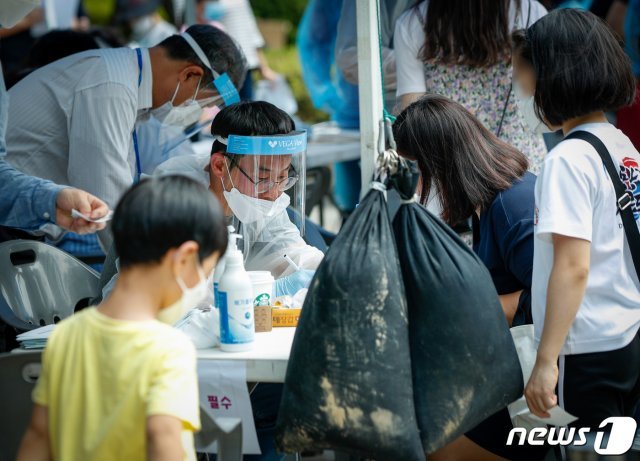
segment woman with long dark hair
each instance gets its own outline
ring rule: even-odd
[[[531,272],[533,253],[533,231],[535,175],[527,172],[528,162],[525,156],[515,148],[498,139],[461,105],[442,96],[428,95],[413,103],[399,115],[393,127],[395,137],[400,155],[416,161],[421,173],[420,203],[426,204],[428,190],[434,191],[442,204],[441,218],[452,227],[473,218],[474,248],[490,271],[502,300],[506,316],[511,324],[518,306],[518,300],[506,306],[505,300],[526,291],[526,298],[531,287]],[[522,312],[517,323],[522,324],[531,316],[528,312]]]
[[[515,91],[512,87],[510,31],[532,24],[547,12],[536,0],[425,0],[404,14],[397,22],[394,37],[397,66],[397,95],[402,109],[425,93],[444,95],[461,104],[480,120],[484,126],[501,139],[514,146],[529,158],[531,170],[537,174],[546,150],[541,134],[530,130],[523,122],[517,111]]]
[[[398,116],[393,128],[399,154],[417,162],[421,173],[420,202],[424,204],[428,198],[427,190],[437,195],[442,206],[441,218],[452,226],[473,217],[474,250],[489,270],[509,324],[513,326],[532,323],[530,296],[532,283],[535,175],[527,171],[528,161],[521,152],[499,139],[462,106],[442,96],[428,95],[413,103]],[[520,446],[505,447],[506,435],[512,427],[508,411],[505,409],[437,452],[429,455],[429,459],[435,461],[480,461],[506,458],[521,461],[534,461],[543,459],[547,449],[543,447]]]

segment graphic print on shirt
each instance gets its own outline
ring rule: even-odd
[[[620,166],[620,178],[625,186],[627,192],[628,192],[632,195],[633,199],[631,206],[636,221],[640,219],[640,167],[638,163],[635,159],[628,157],[624,157]]]

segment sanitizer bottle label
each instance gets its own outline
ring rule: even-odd
[[[253,309],[253,299],[236,296],[231,293],[219,291],[220,307],[220,341],[224,344],[244,344],[254,341],[255,331]]]

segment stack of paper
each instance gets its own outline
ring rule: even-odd
[[[44,349],[46,345],[47,341],[55,326],[55,324],[51,324],[21,334],[16,337],[23,349],[33,350],[36,349]]]

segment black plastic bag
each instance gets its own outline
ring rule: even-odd
[[[276,443],[282,452],[295,452],[311,449],[331,448],[370,459],[404,461],[425,460],[425,454],[421,445],[415,416],[409,346],[406,299],[390,222],[384,197],[379,190],[371,190],[339,233],[317,271],[307,295],[297,329],[289,361],[277,426]]]
[[[415,409],[425,452],[431,453],[450,442],[522,395],[523,381],[518,358],[499,299],[488,270],[467,245],[445,224],[417,203],[402,205],[393,221],[393,225],[409,309],[410,343],[415,395]]]

